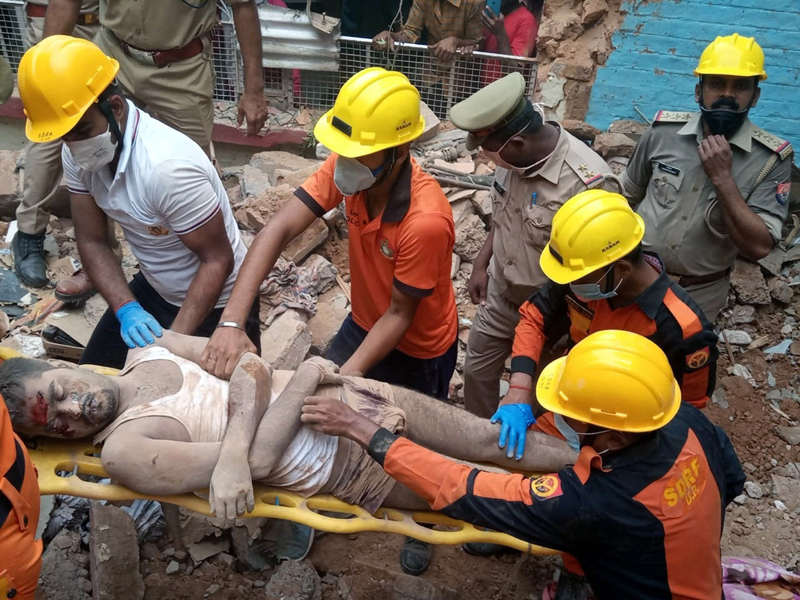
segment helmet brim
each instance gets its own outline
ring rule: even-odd
[[[693,71],[694,75],[699,77],[707,75],[729,76],[749,78],[758,77],[760,81],[767,80],[767,75],[765,71],[757,72],[734,68],[698,68]]]
[[[332,125],[333,109],[331,109],[318,120],[314,128],[314,135],[316,139],[335,154],[348,158],[357,158],[411,142],[421,136],[425,129],[425,119],[420,115],[417,127],[399,142],[392,144],[378,144],[367,145],[353,140]]]

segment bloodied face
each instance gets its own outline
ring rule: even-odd
[[[84,369],[60,368],[46,371],[27,380],[25,385],[28,435],[64,438],[79,438],[89,436],[99,431],[111,422],[116,414],[118,403],[118,390],[108,378]]]

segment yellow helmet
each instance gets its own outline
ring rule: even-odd
[[[764,54],[762,49],[753,37],[743,37],[735,33],[729,36],[719,36],[705,48],[701,56],[697,67],[694,71],[694,75],[698,76],[709,75],[721,75],[743,77],[757,77],[761,80],[767,79],[767,75],[764,69]]]
[[[598,189],[584,191],[571,198],[558,210],[553,219],[550,240],[540,256],[540,266],[547,277],[559,284],[571,283],[590,273],[621,259],[635,249],[643,239],[645,227],[643,219],[631,209],[627,200],[618,194]]]
[[[402,73],[373,67],[361,71],[350,78],[342,87],[332,109],[325,113],[315,125],[314,134],[319,141],[333,152],[345,157],[356,158],[410,142],[423,134],[425,123],[420,114],[420,93]]]
[[[57,35],[46,38],[28,50],[21,59],[18,71],[18,86],[27,119],[26,134],[29,140],[38,143],[58,139],[70,131],[78,122],[89,107],[98,100],[99,95],[113,82],[119,69],[119,62],[105,55],[93,42],[69,36]]]
[[[632,432],[647,432],[663,427],[674,417],[680,407],[681,393],[665,354],[655,343],[640,335],[627,331],[608,330],[595,333],[580,341],[569,353],[546,366],[537,382],[536,391],[537,398],[542,407],[552,412],[603,428]]]

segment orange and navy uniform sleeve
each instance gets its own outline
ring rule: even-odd
[[[336,154],[331,154],[314,174],[310,176],[302,185],[295,190],[295,195],[318,217],[322,217],[325,213],[334,208],[342,201],[343,196],[334,183],[334,172],[337,158]]]
[[[667,355],[675,377],[681,388],[682,400],[702,409],[706,406],[716,385],[716,366],[719,354],[717,344],[718,339],[712,325],[684,290],[670,286],[664,297],[664,305],[677,324],[675,338],[680,337],[680,344],[676,338],[673,343],[659,343]],[[659,329],[667,326],[659,324]]]
[[[398,239],[398,253],[394,273],[394,287],[408,295],[423,298],[431,295],[441,278],[441,271],[446,268],[449,277],[455,234],[453,220],[443,213],[423,213],[411,218],[407,223],[403,223]]]
[[[515,474],[490,473],[453,461],[382,428],[374,435],[367,452],[395,479],[404,484],[428,502],[432,508],[454,518],[501,531],[528,542],[569,552],[576,540],[580,543],[581,535],[576,533],[574,525],[579,505],[576,498],[561,486],[561,473],[571,472],[567,470],[534,480]],[[536,495],[534,486],[545,478],[552,483]]]
[[[569,331],[569,318],[566,299],[567,286],[549,282],[520,307],[520,320],[516,328],[512,351],[511,372],[522,372],[534,376],[546,340],[558,340]]]

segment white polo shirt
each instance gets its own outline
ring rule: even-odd
[[[246,252],[232,212],[226,191],[211,161],[196,143],[183,134],[158,121],[128,102],[128,115],[124,137],[124,144],[115,176],[109,169],[93,172],[78,167],[73,160],[67,144],[63,145],[62,156],[66,181],[71,193],[91,195],[107,216],[119,223],[147,281],[169,303],[178,306],[182,304],[200,264],[198,256],[182,243],[179,236],[196,230],[221,211],[234,258],[234,267],[215,306],[222,307],[227,302]]]

